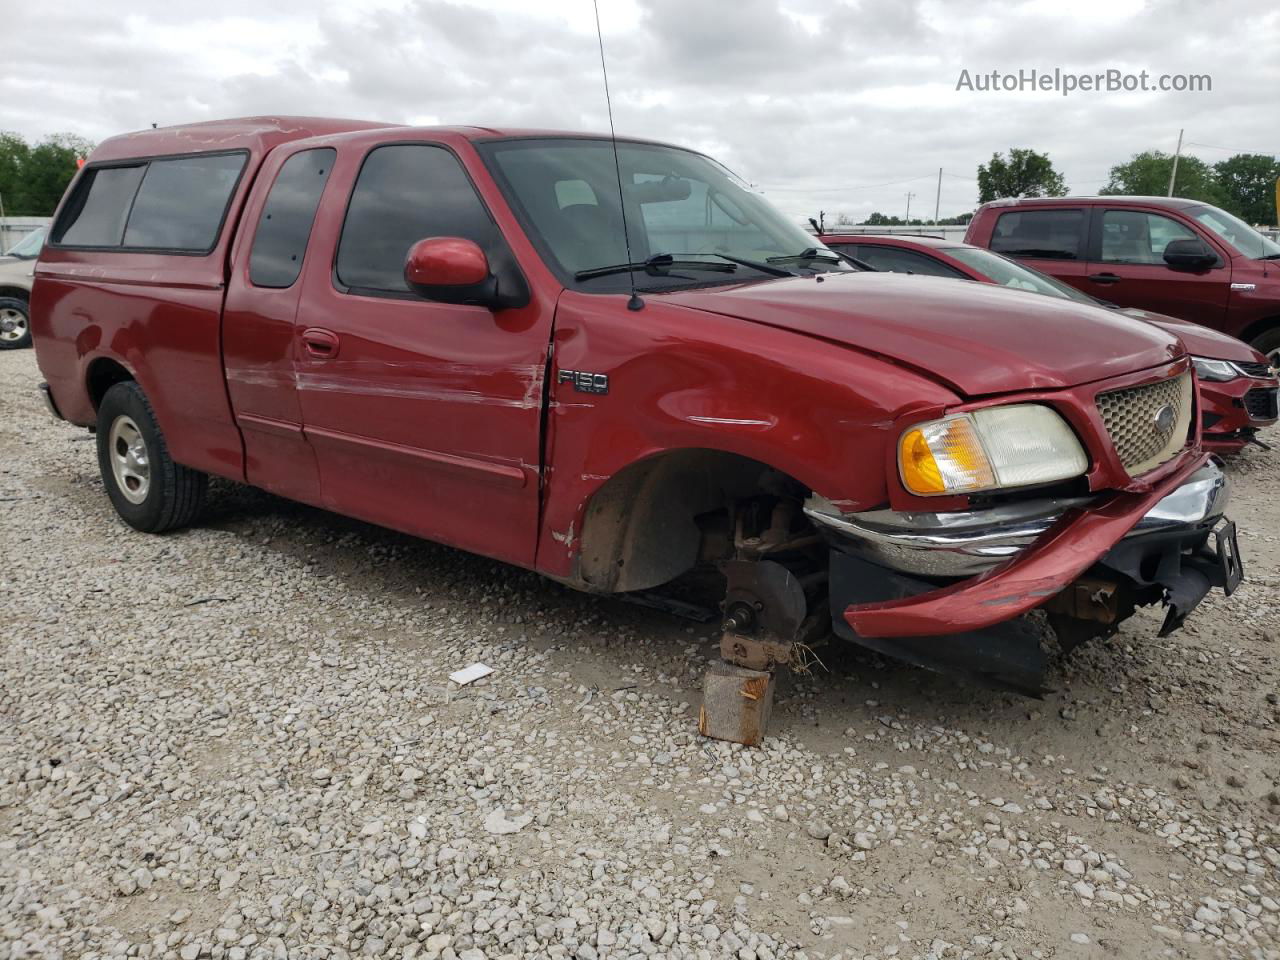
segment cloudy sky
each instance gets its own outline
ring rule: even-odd
[[[1029,0],[832,0],[802,4],[771,0],[600,0],[618,131],[695,146],[720,158],[795,216],[843,212],[859,220],[875,209],[902,216],[910,191],[913,215],[932,216],[940,166],[942,216],[973,209],[976,166],[997,150],[1025,146],[1048,152],[1074,192],[1096,192],[1112,165],[1145,148],[1173,149],[1180,127],[1186,127],[1187,151],[1212,162],[1238,150],[1279,153],[1280,7],[1272,0]],[[100,0],[62,0],[47,4],[5,0],[0,16],[5,42],[0,127],[31,137],[69,130],[94,140],[141,127],[231,116],[282,113],[348,116],[418,124],[452,123],[607,130],[591,0],[312,0],[302,3],[243,0],[135,0],[114,10]],[[1032,69],[1090,74],[1107,71],[1211,75],[1212,92],[957,92],[960,75]]]

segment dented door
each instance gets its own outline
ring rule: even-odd
[[[535,296],[529,306],[493,312],[486,307],[429,302],[410,292],[403,280],[403,263],[410,244],[429,236],[463,236],[478,242],[492,260],[510,254],[457,155],[440,145],[389,140],[370,148],[341,152],[333,175],[343,184],[344,203],[326,204],[313,238],[323,255],[310,257],[295,328],[294,359],[304,432],[318,459],[323,504],[336,511],[522,565],[532,565],[537,528],[543,385],[552,310]]]

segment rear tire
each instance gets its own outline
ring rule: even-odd
[[[1280,327],[1272,327],[1253,339],[1250,345],[1266,356],[1273,367],[1280,368]]]
[[[16,298],[0,298],[0,349],[7,350],[31,347],[32,341],[28,301]]]
[[[146,395],[134,380],[114,384],[106,393],[99,407],[96,436],[100,470],[107,493],[118,514],[131,526],[143,532],[159,533],[189,525],[202,507],[207,486],[207,475],[173,462]]]

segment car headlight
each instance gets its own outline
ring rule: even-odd
[[[1238,368],[1231,362],[1223,360],[1199,357],[1193,357],[1194,366],[1198,377],[1202,380],[1216,382],[1223,382],[1232,380],[1242,375]]]
[[[925,496],[963,493],[1052,482],[1084,474],[1089,464],[1081,444],[1067,423],[1049,407],[1037,404],[1018,404],[986,408],[916,425],[905,432],[899,442],[899,468],[902,481],[910,492]]]

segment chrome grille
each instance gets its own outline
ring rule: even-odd
[[[1188,373],[1156,383],[1097,394],[1098,409],[1118,457],[1131,476],[1142,474],[1170,460],[1186,444],[1192,409],[1192,375]],[[1164,426],[1160,423],[1161,413],[1167,407],[1171,408],[1173,415]]]

